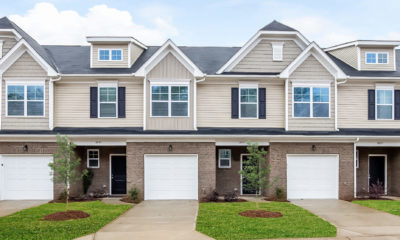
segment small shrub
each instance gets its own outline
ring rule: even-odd
[[[128,193],[129,194],[129,198],[132,202],[136,203],[140,201],[139,198],[139,190],[135,187],[131,189],[130,189]]]
[[[278,187],[276,187],[275,190],[275,196],[277,200],[281,200],[285,199],[285,193],[283,189]]]
[[[92,183],[92,182],[94,175],[93,171],[92,169],[88,169],[86,174],[82,176],[84,177],[82,179],[84,194],[86,194],[89,188]]]
[[[228,192],[224,194],[224,201],[229,202],[234,202],[238,201],[238,195],[237,191],[230,191],[232,192]]]
[[[385,191],[383,182],[382,182],[378,180],[375,184],[371,184],[369,190],[369,198],[374,199],[378,199],[383,195]]]
[[[215,190],[214,190],[208,194],[205,198],[205,201],[208,202],[217,202],[219,199],[219,195],[217,191]]]
[[[62,192],[61,192],[58,198],[58,200],[63,201],[61,202],[66,202],[67,198],[67,191],[65,190]]]

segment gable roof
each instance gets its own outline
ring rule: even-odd
[[[273,21],[262,28],[261,27],[260,31],[297,31],[297,30],[281,23],[275,20],[273,20]]]
[[[49,53],[35,40],[28,34],[24,31],[17,25],[6,17],[4,17],[0,19],[0,29],[12,29],[16,31],[36,53],[54,70],[57,71],[57,67]]]

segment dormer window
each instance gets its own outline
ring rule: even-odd
[[[282,61],[283,59],[283,42],[274,42],[272,43],[273,57],[273,61]]]
[[[366,64],[388,64],[388,53],[386,52],[367,52],[365,58]]]
[[[98,60],[101,61],[122,61],[122,49],[99,49]]]

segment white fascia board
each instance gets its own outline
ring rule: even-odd
[[[14,29],[0,29],[0,33],[5,32],[13,33],[16,40],[18,41],[22,38],[20,34]]]
[[[347,47],[352,46],[392,46],[394,47],[400,45],[400,41],[389,41],[381,40],[383,41],[375,40],[356,40],[358,41],[354,41],[341,44],[330,47],[324,49],[324,51],[330,51]]]
[[[228,142],[222,141],[217,141],[216,144],[216,146],[248,146],[248,143],[245,141]],[[269,142],[257,142],[258,146],[269,146]],[[251,142],[251,144],[257,143],[255,142]]]
[[[142,43],[136,39],[132,37],[128,36],[122,37],[113,36],[115,37],[109,36],[87,36],[86,38],[88,43],[133,43],[138,46],[144,49],[147,49],[147,46]]]
[[[205,75],[187,56],[174,44],[172,40],[168,39],[153,55],[153,56],[148,59],[134,74],[135,76],[139,76],[144,77],[146,73],[150,72],[152,68],[156,66],[168,53],[172,53],[195,77],[202,77]],[[172,49],[167,49],[169,47]]]

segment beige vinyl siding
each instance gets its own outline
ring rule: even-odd
[[[232,72],[280,72],[286,68],[302,51],[300,47],[292,40],[278,41],[274,41],[263,39],[233,68]],[[284,42],[283,49],[283,61],[273,61],[272,58],[273,54],[272,47],[272,42]]]
[[[122,87],[126,87],[126,118],[90,118],[90,87],[98,87],[97,79],[86,80],[80,79],[66,79],[64,78],[60,81],[55,83],[54,89],[55,93],[54,126],[59,127],[141,127],[143,122],[143,80],[135,79],[119,79],[118,86]]]
[[[376,89],[376,81],[351,81],[344,84],[338,86],[338,127],[341,128],[400,128],[400,120],[368,120],[368,89]],[[400,89],[400,83],[393,83],[394,89]]]
[[[235,79],[207,79],[206,81],[198,84],[197,87],[197,123],[198,127],[259,127],[284,128],[285,117],[284,90],[284,81],[279,81],[278,79],[268,80],[262,80],[258,82],[260,88],[266,88],[266,119],[231,119],[231,88],[239,88],[239,80]]]
[[[393,71],[395,70],[394,65],[394,63],[393,48],[382,48],[384,47],[378,48],[370,48],[360,47],[360,56],[361,62],[360,64],[361,70],[370,70]],[[388,54],[388,64],[366,64],[366,53],[368,52],[387,52]]]
[[[92,50],[92,68],[128,68],[128,53],[129,55],[128,48],[128,44],[94,44],[91,46]],[[99,53],[99,49],[121,49],[122,51],[122,61],[99,61],[98,59]],[[111,59],[111,54],[110,57]]]
[[[3,41],[2,51],[2,55],[3,57],[8,53],[17,42],[15,39],[16,38],[6,37],[0,37],[0,41]]]
[[[49,130],[49,117],[48,113],[49,105],[49,83],[50,82],[46,81],[45,86],[44,109],[45,117],[19,117],[15,116],[9,117],[6,116],[6,106],[7,102],[6,89],[6,84],[4,80],[2,82],[2,101],[1,105],[2,109],[1,119],[1,129],[30,130]],[[37,80],[36,78],[32,81]],[[29,80],[26,81],[29,82]]]
[[[44,70],[32,57],[29,53],[25,52],[14,64],[9,67],[3,75],[3,77],[40,77],[47,76],[47,74]]]
[[[130,62],[129,66],[132,66],[139,57],[142,54],[143,50],[142,48],[132,43],[130,45]]]
[[[194,77],[170,52],[151,70],[147,76],[148,81],[147,84],[147,97],[146,101],[147,111],[147,117],[146,128],[150,130],[193,130],[194,128],[193,121],[194,123],[193,116],[194,109],[193,104],[193,81]],[[156,80],[163,79],[167,79],[172,81],[182,79],[193,79],[190,81],[189,104],[189,117],[151,117],[150,107],[151,103],[151,95],[150,80]]]
[[[355,46],[350,46],[348,47],[342,48],[330,51],[328,52],[331,54],[349,65],[356,69],[358,68],[358,60],[357,47]]]
[[[294,71],[290,77],[288,89],[288,126],[289,130],[317,130],[315,131],[335,130],[335,120],[334,102],[335,104],[334,80],[333,76],[321,65],[315,57],[311,55]],[[330,85],[330,118],[294,118],[292,114],[293,112],[293,96],[292,94],[293,88],[291,81],[294,80],[315,80],[313,83],[318,83],[318,80],[322,81],[331,80],[332,82]],[[312,82],[310,84],[312,87]]]

